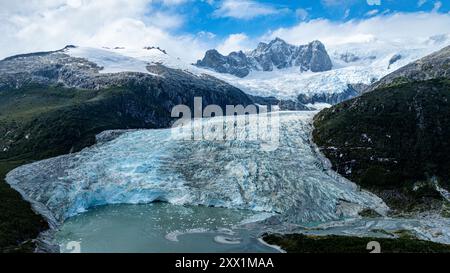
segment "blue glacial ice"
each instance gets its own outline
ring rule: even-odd
[[[278,214],[285,222],[294,223],[321,222],[356,216],[359,211],[366,208],[373,209],[384,215],[388,209],[381,199],[373,194],[363,190],[331,170],[328,162],[322,158],[310,140],[312,129],[311,121],[315,112],[280,112],[279,143],[275,150],[262,149],[262,140],[195,140],[186,140],[180,129],[143,130],[127,132],[110,141],[98,144],[76,153],[62,156],[19,167],[7,174],[7,182],[33,204],[34,209],[47,218],[51,224],[58,225],[67,218],[85,211],[94,206],[110,204],[133,204],[163,201],[175,204],[201,205],[254,210]],[[258,116],[250,116],[246,129],[236,134],[248,134],[257,129],[253,122]],[[222,116],[206,120],[207,128],[223,124]],[[224,126],[235,125],[234,117],[228,117]],[[196,128],[201,125],[202,120],[195,120],[192,125]],[[205,135],[218,133],[210,129]],[[247,117],[237,117],[238,121]]]

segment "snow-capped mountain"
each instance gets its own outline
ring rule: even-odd
[[[372,85],[364,91],[368,92],[382,87],[386,87],[393,84],[422,81],[433,79],[446,78],[450,78],[450,45],[444,48],[427,56],[409,64],[384,77],[376,83]]]
[[[101,48],[83,47],[73,47],[65,49],[65,53],[73,57],[82,58],[86,59],[104,68],[98,72],[102,73],[136,72],[141,73],[150,73],[146,67],[150,64],[160,64],[170,68],[179,69],[198,75],[204,74],[193,66],[167,53],[164,49],[160,49],[152,46],[142,48],[131,48],[117,47],[113,48],[105,47]]]
[[[368,43],[345,44],[327,47],[332,64],[332,70],[319,72],[305,71],[301,72],[298,66],[288,66],[295,63],[294,58],[283,64],[273,65],[272,71],[256,70],[251,70],[247,76],[240,77],[227,73],[220,73],[211,69],[202,68],[176,57],[165,51],[154,47],[138,48],[103,48],[71,47],[66,49],[65,53],[73,57],[86,59],[101,67],[100,73],[133,72],[150,73],[146,67],[150,64],[161,64],[169,68],[178,69],[199,76],[207,74],[222,80],[240,89],[250,95],[268,97],[275,97],[279,99],[297,101],[304,104],[313,103],[311,104],[323,103],[334,104],[357,95],[366,87],[390,73],[406,65],[442,48],[450,43],[449,35],[442,35],[438,37],[432,37],[421,42],[415,42],[410,44],[375,41]],[[249,53],[249,56],[263,56],[264,46],[260,43],[259,49]],[[277,43],[282,44],[278,38]]]
[[[326,46],[332,62],[332,69],[328,71],[317,72],[307,71],[302,72],[296,67],[279,68],[275,67],[272,71],[252,70],[246,77],[238,77],[230,74],[205,71],[239,88],[248,94],[264,96],[273,96],[278,98],[298,100],[303,103],[325,103],[334,104],[357,95],[363,90],[365,85],[369,85],[390,73],[408,64],[444,47],[450,43],[449,35],[432,36],[424,41],[407,43],[401,42],[396,43],[383,41],[372,41],[368,43],[354,43]]]
[[[241,51],[237,52],[232,52],[227,56],[223,56],[216,50],[210,50],[206,52],[205,57],[197,62],[196,66],[214,70],[220,73],[228,73],[242,78],[246,76],[252,71],[272,71],[275,69],[282,69],[294,67],[301,72],[306,71],[310,71],[317,72],[330,70],[333,67],[324,45],[319,41],[314,41],[306,45],[297,46],[291,45],[277,37],[268,44],[261,42],[255,50],[245,53]]]

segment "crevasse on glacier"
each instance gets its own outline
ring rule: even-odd
[[[310,141],[311,121],[315,112],[285,112],[279,114],[279,146],[273,152],[262,149],[260,140],[229,140],[225,141],[187,140],[180,136],[179,129],[143,130],[126,133],[111,141],[95,145],[78,153],[53,158],[17,168],[7,175],[7,181],[27,199],[31,201],[37,211],[47,217],[51,223],[57,224],[69,217],[98,205],[122,203],[145,203],[159,200],[177,204],[187,204],[248,209],[278,213],[287,221],[293,223],[318,222],[353,216],[362,209],[371,208],[383,213],[388,209],[382,200],[370,193],[362,190],[330,170],[319,157]],[[250,133],[257,128],[254,121],[258,116],[250,116],[246,129],[240,132]],[[207,120],[208,124],[224,124],[222,116]],[[235,117],[228,117],[225,126],[235,126]],[[201,126],[202,120],[196,120],[193,126]],[[242,119],[247,117],[241,116],[236,119]]]

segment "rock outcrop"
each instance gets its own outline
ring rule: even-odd
[[[324,45],[319,41],[314,41],[306,45],[296,46],[290,45],[278,37],[269,43],[260,43],[256,49],[247,53],[241,51],[237,52],[233,52],[226,56],[221,55],[217,50],[213,49],[206,52],[205,57],[197,62],[196,66],[212,69],[220,73],[226,73],[234,75],[241,78],[247,76],[252,70],[257,71],[272,71],[275,69],[282,69],[292,67],[299,67],[300,72],[307,71],[318,72],[331,70],[332,64]]]

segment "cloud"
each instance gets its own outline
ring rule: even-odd
[[[371,6],[375,5],[380,6],[381,4],[381,0],[367,0],[367,4]]]
[[[68,44],[73,44],[83,46],[120,46],[139,47],[147,45],[153,45],[162,47],[172,54],[193,61],[211,46],[195,35],[173,35],[172,32],[184,24],[184,18],[172,11],[170,13],[152,8],[152,0],[104,0],[100,1],[92,0],[40,0],[18,1],[0,0],[0,32],[3,36],[0,40],[0,58],[20,53],[47,50],[53,50],[61,48]],[[166,0],[166,4],[182,4],[181,0]]]
[[[150,25],[153,25],[158,27],[162,29],[171,29],[178,28],[182,26],[184,22],[184,18],[183,17],[178,15],[165,12],[164,12],[157,11],[152,13],[150,19],[146,18],[142,19]]]
[[[296,11],[296,15],[301,21],[302,19],[302,21],[307,19],[309,14],[307,10],[306,9],[298,8]]]
[[[324,6],[331,7],[346,7],[351,6],[358,3],[360,1],[358,0],[321,0],[321,2]],[[366,0],[366,3],[370,6],[374,6],[374,5],[378,6],[381,5],[381,0]]]
[[[375,9],[369,11],[364,15],[369,16],[373,16],[379,13],[379,10]]]
[[[348,18],[351,12],[351,10],[350,9],[346,9],[344,13],[344,19]]]
[[[223,0],[218,9],[214,11],[214,16],[219,17],[227,17],[246,20],[252,19],[256,17],[277,14],[283,11],[272,6],[260,3],[250,0]]]
[[[197,33],[197,36],[201,38],[212,39],[214,39],[217,35],[211,32],[205,31],[201,31]]]
[[[158,0],[161,1],[164,5],[168,6],[172,6],[184,4],[190,0]]]
[[[365,19],[359,20],[352,20],[345,22],[337,22],[324,19],[317,19],[306,22],[302,22],[295,26],[290,28],[280,28],[270,32],[262,37],[263,40],[268,40],[279,37],[293,44],[304,44],[316,39],[320,40],[328,46],[332,46],[349,43],[368,43],[377,41],[381,41],[393,43],[409,43],[427,40],[431,36],[449,33],[450,18],[450,14],[428,13],[419,12],[417,13],[402,13],[383,15],[379,15]]]
[[[436,1],[434,4],[434,6],[432,10],[432,12],[438,12],[439,10],[442,6],[442,2],[440,1]]]
[[[339,5],[339,0],[321,0],[322,4],[326,6],[334,6]]]
[[[321,0],[321,2],[324,6],[331,7],[339,6],[344,7],[352,5],[356,3],[358,1],[356,0]]]
[[[246,34],[242,33],[236,33],[238,34],[233,34],[229,35],[227,39],[221,44],[217,47],[217,49],[221,54],[225,54],[226,55],[234,51],[238,51],[242,50],[245,51],[250,49],[252,45],[252,42]]]
[[[427,1],[428,0],[418,0],[417,5],[419,7],[423,6]]]

